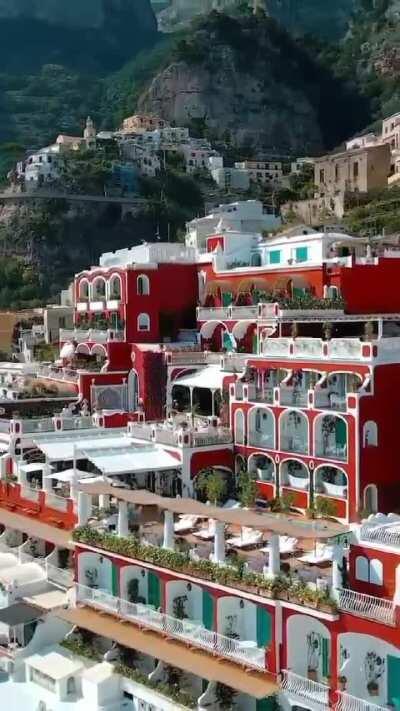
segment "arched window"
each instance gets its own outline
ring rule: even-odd
[[[377,488],[375,484],[369,484],[364,490],[364,507],[369,514],[373,513],[377,513],[378,509],[378,495]]]
[[[245,444],[245,431],[244,416],[243,411],[239,409],[235,413],[235,440],[237,444]]]
[[[149,278],[145,275],[139,275],[137,278],[137,294],[140,296],[149,295],[150,293],[150,285]]]
[[[355,563],[355,576],[357,580],[362,581],[369,582],[369,559],[363,556],[357,556]]]
[[[378,428],[376,422],[372,421],[368,421],[364,424],[363,431],[363,447],[369,447],[373,446],[374,447],[378,446]]]
[[[261,254],[257,253],[256,253],[251,256],[251,266],[258,267],[259,267],[262,265],[262,261]]]
[[[121,297],[121,280],[119,275],[115,275],[110,279],[109,286],[110,294],[110,299],[120,299]]]
[[[87,280],[86,279],[79,282],[79,299],[83,300],[87,300],[89,297],[89,284]]]
[[[138,331],[146,332],[150,331],[150,319],[149,315],[145,313],[141,313],[138,317],[137,322],[137,327]]]
[[[92,287],[93,293],[92,291],[93,299],[101,299],[105,298],[106,294],[106,283],[105,279],[101,277],[94,280]]]
[[[339,297],[339,291],[337,286],[332,286],[328,287],[328,298],[333,299],[338,299]]]

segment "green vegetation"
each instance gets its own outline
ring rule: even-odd
[[[388,234],[394,233],[400,231],[400,186],[395,187],[371,192],[367,195],[357,196],[358,205],[350,204],[345,216],[344,221],[347,231],[366,236],[380,234],[384,231]]]
[[[196,480],[196,490],[204,496],[209,501],[216,506],[221,502],[226,494],[226,483],[222,476],[211,469],[205,470],[199,474]]]
[[[247,472],[241,472],[239,476],[238,486],[239,494],[239,499],[243,507],[248,508],[254,507],[258,494],[258,488],[257,483],[254,478]]]
[[[336,611],[335,603],[326,592],[309,590],[308,586],[292,581],[289,577],[281,576],[274,579],[268,579],[257,573],[244,571],[243,566],[231,567],[223,567],[206,559],[190,560],[189,551],[183,552],[172,551],[148,544],[144,545],[140,543],[138,539],[118,537],[113,534],[100,532],[88,526],[75,529],[72,536],[75,541],[105,550],[131,558],[148,562],[154,565],[174,571],[185,573],[206,580],[211,580],[220,584],[250,591],[266,597],[275,598],[291,599],[301,604],[325,607],[330,611]]]

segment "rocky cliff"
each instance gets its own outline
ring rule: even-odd
[[[188,33],[186,39],[179,42],[167,67],[157,74],[139,100],[139,110],[155,112],[169,121],[187,125],[204,123],[209,134],[240,144],[252,144],[253,149],[282,152],[311,153],[336,145],[345,137],[346,133],[362,125],[361,104],[357,106],[354,97],[349,96],[346,87],[315,63],[300,42],[295,42],[270,18],[242,17],[238,18],[212,13],[200,23],[196,23],[196,30]],[[335,96],[334,106],[330,99]]]

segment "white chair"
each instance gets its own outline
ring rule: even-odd
[[[314,551],[313,551],[306,554],[296,559],[301,562],[310,565],[319,565],[328,562],[332,562],[333,558],[333,547],[325,544],[317,543]]]
[[[200,529],[199,531],[194,531],[193,535],[201,539],[206,541],[211,540],[214,538],[215,532],[215,521],[213,520],[209,520],[209,522],[208,527]]]
[[[184,533],[188,533],[192,531],[195,527],[198,521],[199,521],[199,517],[192,515],[182,515],[177,523],[174,524],[174,532],[183,534]]]
[[[240,535],[229,538],[226,542],[229,545],[236,548],[241,548],[254,547],[261,543],[263,536],[263,532],[250,528],[242,527]]]
[[[298,543],[298,539],[293,537],[285,536],[279,536],[279,550],[281,555],[289,554],[294,553],[297,547]],[[269,548],[270,547],[266,546],[260,549],[263,553],[269,553]]]

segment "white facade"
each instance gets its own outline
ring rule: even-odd
[[[250,183],[249,171],[237,167],[233,168],[223,167],[219,167],[211,170],[211,174],[214,180],[220,189],[227,190],[233,189],[240,190],[248,190]]]
[[[24,177],[27,187],[32,186],[36,187],[40,184],[52,182],[60,177],[62,168],[62,160],[54,146],[49,146],[44,148],[37,152],[29,156],[26,162],[17,164],[17,172],[19,176]]]

